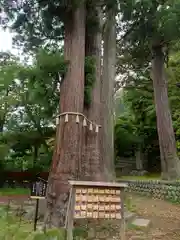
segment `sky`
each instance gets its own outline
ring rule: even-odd
[[[13,34],[7,29],[8,30],[3,30],[0,26],[0,52],[2,51],[6,52],[9,51],[13,54],[19,57],[20,60],[23,64],[24,60],[24,56],[20,50],[14,48],[12,42],[13,44],[12,37],[13,39]],[[32,60],[29,56],[28,63],[26,58],[26,63],[28,64],[32,64]]]
[[[11,51],[12,49],[12,36],[10,32],[8,31],[10,30],[3,31],[1,27],[0,30],[0,50],[3,51],[9,51],[7,50]]]
[[[3,30],[0,26],[0,51],[9,51],[16,55],[18,55],[18,53],[17,49],[14,49],[12,45],[12,33],[9,33],[11,32],[7,29],[8,30]]]

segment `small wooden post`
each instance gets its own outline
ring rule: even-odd
[[[121,211],[120,209],[121,213],[121,218],[122,216],[121,220],[120,233],[121,240],[125,240],[125,223],[124,208],[124,188],[121,188],[121,204],[120,202],[121,206]]]
[[[73,240],[73,232],[74,220],[74,216],[75,200],[75,188],[72,186],[71,185],[70,196],[67,212],[68,216],[67,214],[67,228],[66,226],[67,234],[67,240]]]

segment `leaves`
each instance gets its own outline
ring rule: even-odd
[[[40,164],[45,167],[49,166],[52,151],[47,144],[46,141],[54,135],[54,121],[59,101],[59,87],[62,76],[66,71],[68,63],[64,63],[62,52],[47,52],[44,50],[40,50],[34,58],[33,65],[28,66],[19,62],[18,59],[13,59],[13,56],[5,54],[3,55],[0,67],[0,102],[1,106],[0,110],[0,125],[1,129],[0,142],[0,147],[1,157],[5,156],[6,166],[10,166],[12,163],[12,159],[26,163],[23,168],[36,163]],[[38,147],[38,154],[35,161],[34,159],[34,147]],[[7,150],[4,156],[3,152],[6,146]],[[39,150],[43,148],[43,152]],[[46,161],[43,164],[42,161]]]

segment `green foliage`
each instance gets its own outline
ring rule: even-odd
[[[115,144],[116,156],[120,156],[118,157],[124,156],[122,157],[128,156],[132,156],[136,148],[140,141],[140,139],[136,134],[137,129],[136,128],[135,124],[133,123],[133,119],[128,115],[123,115],[125,116],[120,116],[116,123],[115,128]]]
[[[54,238],[58,240],[65,240],[66,232],[66,230],[64,229],[51,229],[46,232],[47,233],[36,232],[29,234],[29,236],[25,239],[28,240],[39,240],[52,239]]]
[[[120,115],[120,122],[116,124],[115,131],[115,140],[116,152],[118,156],[122,156],[120,155],[127,152],[123,151],[126,149],[132,150],[131,145],[132,147],[131,134],[130,136],[127,134],[134,132],[136,136],[138,136],[140,140],[141,146],[148,159],[148,166],[160,166],[159,154],[159,148],[157,132],[156,125],[156,117],[152,81],[150,77],[148,69],[147,68],[146,72],[142,66],[141,69],[137,70],[129,79],[126,79],[126,85],[123,92],[123,103],[125,107],[125,117]],[[174,50],[170,52],[168,68],[166,69],[168,78],[168,87],[169,100],[171,108],[174,130],[175,130],[178,153],[180,155],[180,89],[175,85],[179,82],[180,72],[179,63],[180,59],[179,44],[177,41],[175,47],[174,45]],[[127,124],[126,128],[126,132],[124,134],[124,122]],[[127,130],[129,127],[135,131]],[[117,128],[120,128],[118,133]],[[133,154],[135,152],[129,152]]]
[[[120,157],[126,157],[130,156],[135,157],[136,150],[140,148],[143,153],[147,156],[148,166],[151,170],[152,167],[154,172],[159,166],[160,161],[156,158],[159,156],[159,149],[157,132],[156,125],[156,117],[155,108],[153,100],[153,89],[152,82],[149,76],[149,71],[137,71],[135,75],[135,73],[128,79],[124,88],[122,97],[125,109],[124,116],[120,114],[120,117],[115,127],[115,139],[116,155]]]
[[[123,14],[123,20],[128,22],[127,28],[131,30],[130,35],[131,33],[131,40],[137,42],[143,40],[147,40],[152,43],[151,41],[158,41],[166,43],[170,41],[175,40],[179,37],[180,32],[178,30],[178,26],[180,22],[180,16],[178,10],[180,4],[180,0],[171,1],[173,2],[167,1],[160,1],[162,2],[144,0],[142,1],[125,1],[121,2],[121,10]]]
[[[121,73],[125,68],[126,73],[128,68],[123,66],[128,63],[129,69],[136,71],[136,70],[144,68],[149,66],[149,62],[151,61],[153,52],[152,49],[155,46],[163,46],[165,56],[167,57],[171,47],[173,49],[174,43],[178,41],[180,34],[179,28],[178,27],[180,23],[180,16],[178,10],[177,10],[180,5],[180,0],[170,1],[162,1],[142,0],[140,1],[120,1],[120,5],[121,13],[122,18],[118,27],[120,31],[124,33],[120,41],[118,41],[118,68]]]
[[[39,171],[48,169],[50,164],[53,149],[48,143],[55,135],[54,122],[58,109],[60,94],[60,85],[64,78],[68,67],[68,62],[65,62],[61,51],[48,51],[44,49],[40,49],[34,57],[32,65],[26,65],[21,63],[12,56],[4,53],[0,56],[2,60],[0,67],[0,97],[1,113],[0,124],[1,128],[0,141],[0,159],[1,169],[13,170],[39,169]],[[92,90],[95,80],[95,61],[94,57],[86,57],[85,64],[85,103],[86,107],[90,106]]]
[[[96,73],[95,58],[90,56],[87,56],[85,59],[85,79],[84,96],[84,105],[87,107],[89,107],[91,103],[92,94],[92,90],[96,79]]]
[[[17,45],[22,47],[25,52],[29,54],[29,51],[36,52],[42,46],[49,50],[59,49],[62,44],[62,40],[64,39],[64,21],[68,20],[73,23],[72,14],[77,7],[85,1],[85,0],[65,0],[61,1],[57,0],[53,1],[49,0],[33,0],[35,1],[26,0],[22,3],[18,1],[13,2],[13,8],[11,1],[2,0],[1,3],[7,15],[6,22],[11,21],[11,28],[17,33],[14,37],[14,41]],[[97,17],[96,4],[99,2],[93,0],[86,1],[87,7],[87,25],[90,26],[91,31],[96,31],[98,26]]]
[[[47,144],[47,140],[55,135],[54,121],[58,107],[59,99],[59,92],[60,80],[66,72],[68,63],[64,62],[63,56],[61,52],[48,52],[44,50],[40,50],[35,57],[32,65],[28,66],[19,62],[18,59],[14,59],[13,56],[6,54],[1,54],[0,77],[0,103],[1,107],[0,122],[0,153],[1,157],[0,161],[1,167],[10,170],[15,169],[24,170],[34,168],[41,170],[49,168],[50,162],[52,155],[52,151]]]
[[[88,236],[88,231],[86,227],[81,227],[83,226],[79,227],[75,227],[73,230],[73,239],[76,239],[74,240],[79,239],[83,239],[81,238],[86,239]]]
[[[7,209],[1,207],[0,211],[1,215],[0,216],[0,227],[1,225],[0,234],[0,239],[4,239],[23,240],[21,239],[28,240],[43,240],[48,239],[46,240],[52,239],[56,237],[57,240],[65,240],[66,238],[66,230],[62,228],[63,229],[51,229],[46,231],[46,233],[38,231],[33,232],[32,229],[33,228],[32,223],[26,222],[24,220],[14,216],[14,212],[12,210],[11,214],[7,214]]]
[[[176,51],[176,52],[172,54],[169,60],[169,68],[167,69],[167,73],[170,80],[169,83],[169,97],[171,105],[172,114],[174,130],[175,130],[177,145],[178,154],[180,157],[180,88],[178,88],[176,84],[179,82],[180,70],[179,64],[180,56],[180,52],[178,51]]]

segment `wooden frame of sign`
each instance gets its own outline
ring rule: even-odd
[[[73,231],[74,219],[82,219],[82,218],[86,219],[90,218],[91,219],[95,218],[96,219],[118,219],[120,222],[120,233],[121,239],[124,239],[125,225],[124,218],[123,197],[124,189],[128,185],[124,183],[96,182],[77,181],[69,181],[71,186],[66,218],[65,226],[67,230],[67,240],[73,240]]]

